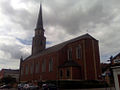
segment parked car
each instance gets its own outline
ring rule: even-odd
[[[10,85],[2,85],[0,88],[1,89],[8,88],[6,89],[12,88]]]
[[[29,88],[29,84],[24,84],[23,89],[24,90],[29,90],[30,86]]]
[[[19,85],[18,83],[18,90],[23,90],[23,88],[25,84],[24,83],[20,83]]]
[[[29,85],[29,90],[39,90],[39,87],[34,85]]]
[[[20,83],[22,84],[18,84],[18,90],[39,90],[39,87],[32,84],[26,84]]]
[[[56,85],[49,83],[51,84],[43,84],[42,86],[42,90],[57,90],[57,89]]]

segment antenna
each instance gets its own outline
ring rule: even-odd
[[[40,0],[41,5],[43,1],[44,0]]]

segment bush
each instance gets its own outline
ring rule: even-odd
[[[70,89],[77,89],[80,88],[78,89],[82,88],[80,89],[87,88],[98,88],[107,87],[108,86],[106,82],[104,82],[93,80],[88,80],[86,81],[58,81],[58,86],[59,88]]]
[[[50,80],[43,82],[39,82],[39,86],[43,86],[41,85],[45,83],[47,84],[51,84],[50,83],[55,85],[59,88],[64,89],[81,89],[94,88],[101,88],[108,87],[108,84],[107,83],[103,81],[91,80],[77,81],[63,80],[56,81]]]
[[[8,77],[3,77],[1,80],[2,83],[7,84],[11,84],[16,83],[16,79],[10,76],[6,76]]]

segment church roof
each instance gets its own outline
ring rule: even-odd
[[[38,57],[42,55],[49,54],[49,53],[57,51],[61,49],[66,45],[68,44],[79,40],[88,38],[96,40],[96,39],[92,37],[92,36],[87,33],[88,34],[85,34],[81,36],[75,38],[64,42],[53,46],[46,49],[35,55],[32,55],[26,58],[25,60],[26,60]]]

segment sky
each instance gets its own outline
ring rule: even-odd
[[[88,33],[98,40],[99,40],[100,58],[101,62],[107,62],[107,61],[112,54],[114,56],[119,53],[120,47],[120,41],[119,43],[120,37],[120,0],[43,0],[45,1],[41,1],[42,2],[43,16],[43,20],[45,32],[45,35],[47,39],[47,47],[49,47],[62,42],[76,37],[84,34]],[[31,50],[32,38],[34,36],[34,32],[36,25],[40,5],[40,0],[0,0],[0,69],[4,68],[11,69],[18,69],[19,67],[19,63],[21,55],[24,59],[25,58],[31,54]]]

